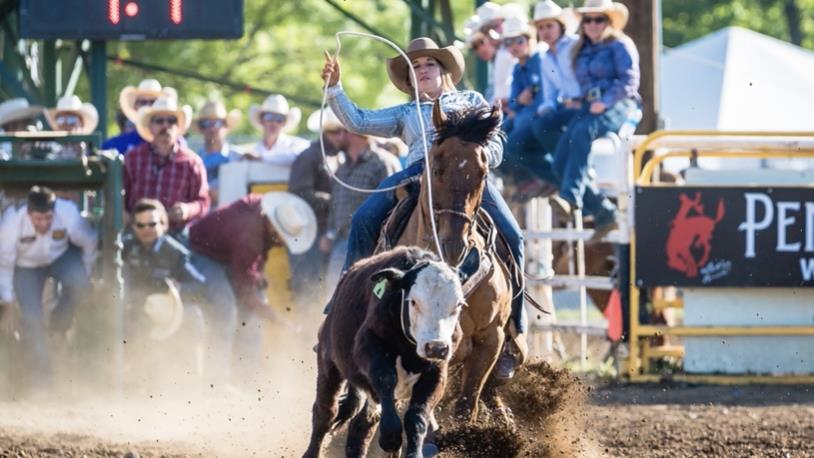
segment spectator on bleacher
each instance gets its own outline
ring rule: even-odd
[[[317,223],[317,234],[325,233],[331,198],[332,180],[327,169],[336,170],[336,156],[339,150],[333,141],[344,128],[330,108],[326,108],[323,115],[323,134],[325,153],[329,163],[325,163],[319,138],[311,142],[310,146],[300,153],[292,165],[288,185],[288,192],[298,196],[306,201],[314,212]],[[291,288],[299,304],[311,303],[315,300],[319,300],[322,296],[314,296],[314,279],[325,280],[328,256],[319,249],[319,244],[315,243],[303,254],[289,254],[289,266],[291,270]],[[307,122],[308,129],[316,134],[320,134],[320,109],[309,115]]]
[[[89,103],[83,103],[78,96],[72,95],[60,98],[55,108],[45,110],[45,117],[52,130],[65,132],[77,135],[86,135],[92,133],[98,124],[98,113],[95,107]],[[61,143],[56,157],[64,159],[78,158],[87,153],[87,145],[83,142],[74,142],[70,143]]]
[[[236,127],[242,116],[240,110],[234,109],[228,112],[222,102],[209,99],[202,107],[194,122],[204,139],[204,144],[198,151],[206,169],[209,188],[209,192],[212,207],[217,207],[219,169],[221,165],[239,158],[239,153],[231,147],[226,137],[229,132]]]
[[[137,87],[127,86],[120,92],[119,101],[119,108],[125,117],[135,126],[138,119],[138,112],[140,108],[151,105],[160,97],[165,97],[177,99],[177,93],[173,87],[163,87],[156,79],[146,79],[141,81]],[[102,145],[102,149],[116,149],[121,154],[125,154],[135,147],[141,145],[145,141],[140,135],[136,128],[131,130],[123,129],[120,135],[107,139]]]
[[[361,189],[375,189],[383,180],[401,169],[399,162],[393,163],[391,154],[376,147],[367,136],[353,133],[343,129],[332,140],[343,153],[344,161],[337,169],[336,176],[346,184]],[[330,255],[326,284],[330,289],[336,285],[343,268],[348,246],[348,237],[353,214],[366,199],[368,194],[350,189],[334,180],[332,191],[331,208],[328,216],[327,227],[319,242],[321,251]]]
[[[507,18],[503,25],[502,45],[518,60],[512,72],[512,81],[509,102],[510,115],[504,122],[504,130],[507,134],[509,143],[513,141],[512,137],[516,132],[523,136],[532,136],[530,125],[536,113],[536,109],[543,101],[541,66],[541,55],[536,46],[536,41],[533,37],[532,31],[526,20],[519,17],[514,16]]]
[[[255,146],[254,150],[246,153],[244,157],[248,159],[259,160],[276,166],[290,166],[301,152],[309,146],[309,142],[302,138],[286,133],[295,130],[301,119],[301,110],[296,107],[290,107],[286,98],[278,94],[272,94],[266,98],[261,106],[251,106],[249,113],[249,118],[253,126],[262,132],[262,138]]]
[[[14,98],[0,103],[0,132],[8,133],[34,131],[38,131],[41,127],[37,119],[42,113],[44,109],[40,106],[31,106],[26,98]],[[0,160],[5,160],[9,159],[14,155],[20,155],[25,153],[30,149],[29,145],[8,142],[0,145]]]
[[[581,87],[583,103],[579,113],[571,120],[564,135],[560,139],[554,152],[553,169],[559,180],[559,194],[571,207],[587,208],[586,189],[599,193],[588,174],[588,159],[593,141],[609,132],[618,131],[626,121],[633,119],[640,109],[641,98],[638,93],[640,74],[638,53],[634,43],[622,31],[628,20],[628,10],[623,4],[606,0],[587,0],[584,7],[576,9],[581,20],[579,41],[574,45],[573,54],[574,70]],[[602,195],[593,212],[596,227],[594,239],[598,239],[616,227],[616,206],[608,199]]]
[[[180,234],[188,223],[206,214],[210,206],[206,170],[200,157],[180,142],[180,138],[188,128],[191,121],[191,108],[187,106],[179,107],[175,98],[160,97],[152,105],[140,108],[136,124],[138,133],[146,142],[132,149],[125,157],[124,164],[123,183],[125,195],[125,210],[131,214],[136,202],[143,198],[153,198],[159,200],[168,210],[170,225],[170,233],[175,236]]]
[[[512,70],[517,61],[503,45],[500,40],[503,30],[503,23],[506,18],[514,16],[525,17],[521,9],[516,4],[508,4],[501,6],[488,1],[476,8],[476,14],[480,19],[480,31],[485,42],[495,50],[493,55],[489,61],[488,72],[489,89],[487,91],[488,101],[493,104],[499,102],[503,104],[504,112],[509,112],[508,103],[511,87]]]
[[[209,282],[217,282],[220,289],[234,291],[238,306],[239,323],[235,345],[240,361],[238,379],[251,382],[262,362],[263,318],[290,326],[290,322],[272,307],[265,294],[268,283],[264,272],[267,255],[270,249],[276,246],[286,246],[291,253],[300,254],[310,249],[316,236],[317,227],[315,214],[304,200],[285,191],[262,194],[250,194],[227,206],[214,210],[190,227],[189,242],[194,254],[193,261]]]
[[[35,390],[46,390],[52,381],[51,347],[64,349],[67,345],[67,332],[72,326],[77,305],[87,295],[90,288],[90,277],[97,254],[98,239],[95,231],[81,216],[76,206],[71,202],[56,198],[54,192],[45,187],[33,186],[28,194],[27,203],[20,208],[7,213],[0,227],[0,302],[7,304],[18,303],[20,312],[20,327],[27,386]],[[61,287],[58,302],[52,312],[43,308],[43,291],[47,278],[53,278]]]

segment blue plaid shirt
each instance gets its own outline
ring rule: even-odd
[[[640,102],[641,98],[638,92],[640,80],[639,55],[634,43],[628,37],[619,40],[615,39],[594,44],[587,40],[581,50],[574,63],[575,73],[582,89],[582,96],[587,97],[593,91],[599,91],[600,95],[599,101],[610,107],[623,99],[630,98]]]
[[[408,145],[407,166],[424,158],[420,127],[418,120],[414,101],[383,109],[373,110],[360,108],[349,99],[339,83],[328,89],[328,99],[330,107],[348,130],[361,134],[385,137],[398,137]],[[473,91],[454,91],[444,92],[439,99],[442,109],[446,112],[455,111],[470,107],[489,106],[480,93]],[[486,150],[490,168],[496,168],[502,161],[503,145],[496,133],[489,141]],[[429,149],[434,136],[435,130],[432,121],[432,112],[433,102],[420,102]]]

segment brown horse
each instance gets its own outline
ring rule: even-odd
[[[486,240],[476,228],[476,220],[486,183],[488,168],[485,144],[499,128],[502,118],[499,108],[472,109],[464,112],[445,114],[437,102],[433,109],[433,121],[437,135],[429,155],[430,184],[426,180],[426,173],[422,175],[419,199],[397,244],[419,247],[432,250],[436,249],[430,221],[430,211],[434,215],[443,259],[453,267],[457,267],[472,248],[489,257],[493,268],[470,292],[460,319],[463,337],[451,364],[463,363],[460,395],[454,413],[471,421],[476,420],[478,403],[486,381],[501,351],[511,311],[512,286],[508,270],[486,247]],[[432,186],[433,209],[428,206],[428,183]]]

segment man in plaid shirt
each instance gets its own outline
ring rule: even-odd
[[[374,189],[387,177],[400,169],[400,163],[389,153],[373,146],[367,136],[355,134],[343,129],[325,133],[329,141],[343,151],[344,161],[338,168],[335,174],[342,181],[354,187],[365,189]],[[330,209],[325,233],[320,240],[320,250],[330,255],[326,284],[332,289],[341,274],[347,249],[348,237],[353,213],[367,198],[368,194],[348,189],[335,181],[332,188]]]
[[[149,107],[142,107],[139,112],[137,127],[139,133],[146,142],[134,148],[125,156],[124,173],[125,209],[129,214],[138,200],[144,198],[158,199],[167,209],[170,222],[170,233],[179,234],[188,223],[203,216],[208,212],[210,201],[205,167],[200,157],[191,150],[181,144],[179,140],[188,127],[191,119],[191,109],[187,106],[179,108],[175,99],[163,97],[158,99]]]

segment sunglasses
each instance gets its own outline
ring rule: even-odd
[[[589,23],[603,24],[608,22],[608,17],[603,15],[601,16],[584,16],[582,20],[583,25],[584,24],[591,24]]]
[[[82,123],[78,115],[72,115],[60,115],[56,116],[55,120],[57,124],[61,125],[74,126],[78,126]]]
[[[225,121],[220,119],[205,119],[199,121],[198,124],[199,128],[203,129],[214,128],[220,128],[225,126]]]
[[[175,125],[179,122],[178,121],[177,117],[173,116],[170,116],[166,117],[154,117],[151,119],[151,123],[157,125],[167,124],[168,125]]]
[[[503,42],[504,46],[508,47],[510,46],[522,44],[526,42],[526,37],[524,36],[519,36],[517,37],[507,38],[503,39]]]
[[[156,99],[139,98],[135,100],[134,105],[136,109],[137,109],[143,106],[148,106],[152,105],[155,101]]]
[[[133,225],[138,229],[143,229],[147,227],[154,228],[158,225],[158,222],[138,223],[138,222]]]
[[[287,118],[286,115],[270,112],[266,112],[261,114],[261,121],[281,123],[285,122]]]

